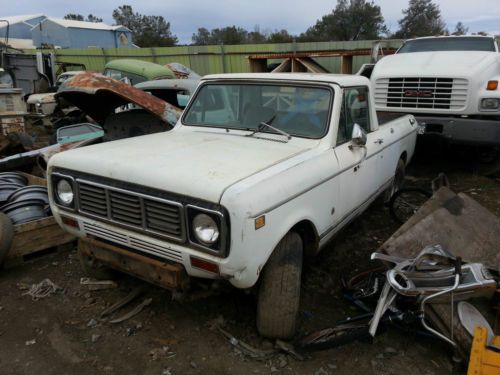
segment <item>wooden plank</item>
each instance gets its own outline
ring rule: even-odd
[[[36,185],[47,186],[47,180],[44,178],[43,178],[26,173],[22,173],[28,180],[28,185]]]
[[[13,258],[18,258],[45,249],[58,246],[75,240],[75,237],[62,229],[57,223],[53,217],[46,218],[23,224],[14,226],[15,235],[13,241],[12,246],[6,259]]]

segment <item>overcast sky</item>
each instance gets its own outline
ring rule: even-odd
[[[257,25],[262,32],[285,29],[292,34],[300,34],[324,15],[332,11],[336,4],[336,0],[295,1],[291,0],[150,0],[22,0],[13,1],[1,0],[0,16],[43,13],[49,16],[62,18],[67,13],[92,14],[102,18],[106,23],[113,24],[112,11],[119,6],[125,4],[131,5],[136,12],[147,15],[161,15],[171,23],[171,30],[179,39],[180,43],[190,43],[192,34],[201,26],[208,29],[236,25],[252,31]],[[469,32],[485,31],[491,34],[500,34],[500,0],[433,0],[439,5],[442,15],[450,30],[453,31],[457,22],[461,21],[469,28]],[[392,31],[397,31],[398,21],[402,16],[402,10],[408,7],[408,0],[374,0],[374,3],[380,6],[387,25]]]

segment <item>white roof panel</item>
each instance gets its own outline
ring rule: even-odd
[[[8,16],[6,17],[0,16],[0,20],[5,20],[9,22],[9,26],[14,24],[28,21],[32,19],[40,17],[44,17],[44,14],[31,14],[33,15],[28,15]],[[6,27],[6,23],[0,23],[0,27]]]
[[[81,21],[73,20],[62,19],[49,17],[44,21],[51,21],[65,27],[70,28],[81,28],[85,29],[104,30],[111,30],[124,29],[128,30],[127,28],[121,25],[111,26],[101,22],[96,23],[94,22]]]
[[[236,73],[232,74],[216,74],[204,76],[202,80],[219,79],[225,79],[248,80],[256,79],[273,80],[284,80],[291,81],[289,80],[314,82],[331,83],[335,83],[342,86],[369,85],[369,80],[365,77],[359,75],[341,74],[313,73]]]

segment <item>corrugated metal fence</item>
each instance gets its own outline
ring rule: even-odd
[[[102,71],[106,63],[114,59],[125,58],[139,59],[154,62],[162,65],[172,62],[177,62],[185,65],[202,75],[217,73],[233,73],[250,71],[248,55],[255,54],[280,53],[288,53],[308,51],[325,51],[371,49],[374,41],[355,41],[351,42],[328,42],[306,43],[265,44],[239,45],[184,46],[174,47],[144,48],[123,48],[119,49],[113,48],[61,49],[54,50],[58,62],[75,63],[84,63],[87,70]],[[314,59],[332,73],[340,73],[340,57],[320,57]],[[362,64],[369,61],[369,56],[355,56],[353,60],[353,72],[357,71]],[[388,40],[383,42],[383,47],[396,48],[400,46],[402,40]]]

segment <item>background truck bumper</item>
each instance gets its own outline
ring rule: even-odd
[[[440,135],[449,141],[455,143],[482,145],[500,146],[500,121],[496,120],[483,120],[467,118],[433,117],[415,116],[419,124],[426,126],[425,134],[434,135]]]

